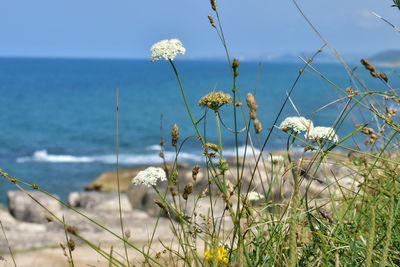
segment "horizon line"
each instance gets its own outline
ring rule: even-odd
[[[107,57],[85,56],[24,56],[4,55],[0,55],[0,59],[27,59],[50,60],[109,60],[132,61],[146,61],[151,62],[151,59],[146,57]],[[289,59],[278,58],[270,59],[262,57],[258,59],[254,57],[248,57],[250,58],[242,57],[238,57],[237,59],[242,62],[254,62],[277,63],[297,63],[296,59],[298,58],[298,63],[303,63],[299,56],[290,55],[294,57]],[[226,58],[217,56],[219,57],[181,57],[174,60],[176,61],[213,61],[222,62],[226,61]],[[324,60],[319,63],[337,63],[337,60],[333,57],[332,60]],[[349,60],[350,62],[354,60]],[[281,55],[284,56],[285,54]]]

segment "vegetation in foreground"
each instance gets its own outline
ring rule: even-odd
[[[225,50],[232,77],[232,90],[213,91],[199,100],[199,105],[204,107],[204,116],[195,119],[188,103],[178,69],[173,60],[177,54],[186,53],[183,44],[178,39],[164,40],[152,46],[152,60],[168,60],[176,76],[180,92],[195,134],[189,137],[180,137],[178,125],[174,125],[171,132],[172,145],[176,148],[176,159],[171,168],[148,168],[133,178],[133,186],[146,185],[156,192],[159,197],[153,201],[160,207],[159,216],[167,216],[176,239],[173,245],[162,244],[165,249],[155,252],[151,246],[160,241],[153,239],[157,224],[146,248],[139,248],[127,238],[121,213],[121,234],[116,233],[76,210],[79,214],[120,240],[124,246],[124,257],[116,257],[111,251],[105,251],[80,235],[76,228],[49,211],[50,216],[64,226],[67,240],[62,246],[69,263],[74,266],[73,253],[75,246],[72,236],[90,246],[106,259],[112,266],[130,266],[134,264],[184,266],[400,266],[400,201],[399,136],[400,126],[397,114],[400,101],[397,88],[392,88],[389,76],[367,60],[361,60],[364,70],[382,82],[380,90],[371,89],[342,61],[343,66],[348,72],[349,84],[347,88],[340,88],[311,64],[323,49],[334,49],[322,38],[324,44],[310,59],[304,59],[304,63],[273,124],[265,130],[257,115],[256,92],[247,93],[244,106],[237,83],[240,78],[240,62],[231,59],[218,12],[216,0],[211,0],[212,14],[209,20]],[[327,122],[325,126],[314,125],[312,121],[297,114],[287,118],[280,118],[283,108],[291,103],[290,96],[306,71],[314,72],[342,96],[332,103],[321,103],[320,113],[329,105],[338,105],[342,107],[335,121]],[[193,181],[181,186],[178,168],[179,154],[188,139],[196,139],[204,155],[204,161],[193,167]],[[335,133],[341,128],[345,119],[357,110],[362,110],[370,120],[347,131],[346,136],[339,136]],[[263,154],[272,134],[286,135],[287,141],[284,154],[280,156]],[[229,130],[236,140],[236,156],[232,165],[224,156],[222,128]],[[56,198],[36,184],[30,184],[1,171],[1,175],[27,194],[26,188],[37,190]],[[194,195],[193,191],[200,168],[206,168],[207,185],[199,190],[203,193]],[[349,170],[351,182],[344,185],[334,171],[337,166]],[[221,116],[221,109],[232,110],[234,120],[227,123]],[[349,148],[346,141],[352,139],[359,140],[360,136],[365,136],[365,143]],[[322,181],[327,185],[318,194],[312,193],[313,183]],[[133,259],[129,257],[131,249],[143,254],[143,259]],[[214,208],[217,202],[223,203],[224,209],[223,214],[217,214]],[[199,211],[198,204],[205,201],[209,202],[207,212]],[[158,183],[164,180],[169,184],[165,191],[160,191]],[[246,143],[245,153],[239,153],[239,143]],[[216,125],[216,133],[208,132],[211,123]],[[286,197],[277,197],[285,191],[291,193]],[[260,133],[267,131],[266,138],[262,139]],[[164,141],[161,140],[162,149],[159,154],[162,158]],[[301,153],[294,153],[294,149],[301,147]],[[62,204],[74,208],[59,200]]]

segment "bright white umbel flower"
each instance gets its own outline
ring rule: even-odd
[[[257,192],[253,191],[251,192],[249,192],[247,196],[247,199],[250,201],[258,201],[262,199],[264,199],[264,195],[261,194]]]
[[[307,131],[313,128],[313,124],[312,121],[307,119],[303,117],[288,117],[281,123],[279,128],[284,131],[292,130],[293,132],[298,133],[305,131]]]
[[[308,138],[309,138],[315,141],[321,141],[325,140],[328,141],[337,142],[339,141],[339,137],[338,136],[335,132],[333,128],[329,127],[313,127],[308,134]],[[307,139],[307,134],[306,137]]]
[[[167,180],[166,179],[166,175],[165,171],[161,168],[157,167],[150,167],[140,172],[132,179],[132,184],[136,186],[141,185],[145,185],[149,187],[154,186],[157,184],[158,180],[163,181]]]
[[[186,50],[183,46],[180,40],[176,39],[172,39],[168,40],[163,40],[156,43],[151,47],[151,60],[154,61],[159,59],[172,60],[176,57],[177,54],[183,54],[187,51]]]

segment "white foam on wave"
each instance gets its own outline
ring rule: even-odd
[[[16,159],[16,163],[37,162],[66,163],[91,163],[116,164],[116,155],[114,154],[84,156],[80,156],[56,154],[49,154],[47,150],[39,150],[34,152],[31,156],[20,157]],[[146,148],[147,153],[141,154],[119,154],[119,164],[124,165],[143,165],[160,164],[164,161],[159,157],[160,145],[153,145]],[[196,153],[180,152],[178,159],[179,161],[188,162],[200,162],[204,160],[204,157],[201,152]],[[238,150],[239,157],[243,157],[246,150],[246,156],[248,157],[254,155],[251,146],[240,146]],[[236,148],[225,148],[222,155],[226,158],[232,157],[236,157]],[[175,161],[176,153],[171,151],[164,151],[164,155],[167,162]],[[257,157],[261,151],[255,148],[254,152]]]
[[[115,154],[104,155],[84,156],[62,155],[50,154],[45,150],[40,150],[34,152],[32,156],[26,157],[20,157],[16,159],[16,163],[35,162],[41,162],[64,163],[92,163],[115,164],[116,162],[116,158]],[[138,165],[161,164],[162,160],[159,156],[157,152],[153,154],[119,154],[119,164],[126,165]],[[179,160],[186,161],[199,161],[202,159],[201,155],[197,155],[189,153],[183,152],[179,154]],[[166,151],[164,154],[167,161],[173,161],[176,155],[175,152]]]
[[[31,157],[21,157],[16,160],[18,163],[31,162],[29,161],[42,162],[59,162],[59,163],[63,162],[68,163],[79,163],[79,162],[83,163],[94,162],[94,159],[90,157],[85,157],[87,156],[80,157],[69,155],[54,155],[48,154],[47,150],[38,150],[40,151],[35,151]]]
[[[249,145],[247,145],[247,149],[245,145],[238,147],[238,153],[239,157],[244,157],[244,156],[246,152],[246,157],[250,155],[253,155],[253,148]],[[236,157],[236,149],[234,148],[225,148],[227,149],[223,149],[223,156],[226,157]],[[260,152],[260,150],[256,148],[254,148],[254,154],[258,156]]]
[[[146,147],[146,150],[151,151],[159,151],[161,150],[161,146],[159,144],[156,144]]]

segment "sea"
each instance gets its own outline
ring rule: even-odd
[[[165,140],[165,153],[167,160],[174,160],[175,148],[171,146],[170,129],[175,122],[179,125],[181,141],[189,137],[182,147],[178,160],[188,164],[203,163],[202,150],[184,105],[176,77],[169,63],[165,61],[95,59],[0,58],[0,168],[11,175],[28,182],[37,184],[46,190],[66,200],[70,191],[83,191],[84,187],[102,173],[116,168],[117,114],[118,118],[119,163],[121,168],[160,164],[159,150],[161,137]],[[333,126],[337,117],[347,102],[339,88],[343,90],[351,84],[355,89],[359,86],[353,83],[341,64],[320,63],[316,61],[311,68],[306,69],[296,84],[291,97],[278,120],[277,125],[286,117],[300,114],[313,120],[315,125]],[[238,95],[243,103],[243,109],[238,109],[237,119],[239,131],[246,126],[244,118],[249,113],[244,101],[248,92],[255,93],[258,106],[257,115],[265,130],[259,136],[262,143],[269,132],[288,93],[292,87],[303,63],[241,62],[237,81]],[[212,91],[231,93],[233,83],[230,66],[224,61],[177,61],[175,63],[194,117],[209,142],[217,142],[217,133],[214,113],[198,105],[199,98]],[[225,157],[235,156],[234,119],[232,106],[221,107],[222,134]],[[365,109],[355,108],[337,132],[341,138],[363,123],[373,123],[374,119]],[[266,153],[286,149],[287,134],[275,129],[265,149]],[[373,77],[357,63],[349,64],[371,89],[384,90],[384,84]],[[0,179],[0,203],[7,203],[7,190],[16,190],[15,186],[5,179]],[[392,87],[399,87],[398,77],[391,68],[380,68],[398,80],[392,82]],[[246,135],[242,130],[239,135],[240,153],[244,151]],[[355,147],[359,142],[352,138],[346,142],[346,146]],[[294,149],[302,149],[298,143]],[[118,115],[116,109],[118,92]]]

